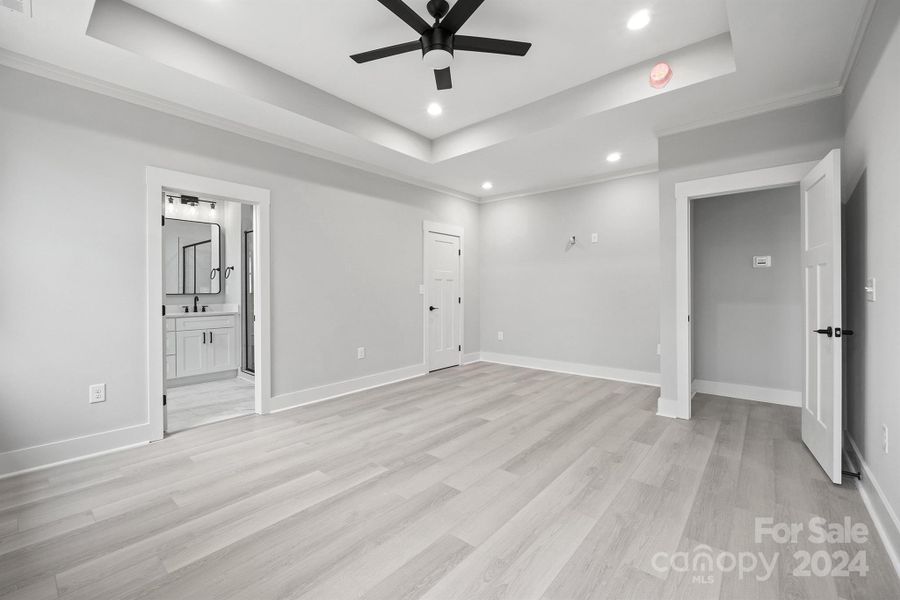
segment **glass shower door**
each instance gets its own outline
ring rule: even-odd
[[[254,239],[253,230],[244,231],[243,244],[244,248],[243,257],[243,298],[244,302],[243,319],[244,342],[243,347],[243,370],[249,373],[254,373],[255,364],[254,359],[255,355],[254,348],[255,315],[254,310],[253,257]]]

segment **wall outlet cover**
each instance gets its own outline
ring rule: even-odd
[[[592,233],[591,236],[591,242],[595,244],[599,242],[599,234],[597,233]]]
[[[498,331],[497,336],[498,341],[503,341],[504,339],[504,335],[503,331]]]
[[[772,256],[753,256],[753,268],[770,268],[772,265]]]
[[[357,359],[364,359],[366,351],[365,347],[358,347],[357,350]]]
[[[106,389],[105,384],[94,384],[89,387],[89,403],[96,403],[105,402],[106,398]]]
[[[866,284],[865,289],[867,302],[875,302],[877,298],[876,289],[876,285],[877,283],[875,278],[868,278]]]

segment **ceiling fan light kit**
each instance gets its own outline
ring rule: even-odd
[[[458,35],[459,30],[485,0],[458,0],[451,9],[447,0],[429,0],[426,6],[429,13],[435,20],[433,25],[429,25],[421,16],[401,0],[377,0],[421,35],[418,41],[408,42],[350,56],[354,61],[360,64],[421,49],[423,63],[429,68],[434,70],[437,89],[442,90],[452,88],[450,69],[455,51],[467,51],[516,56],[524,56],[531,47],[531,43],[489,38]]]

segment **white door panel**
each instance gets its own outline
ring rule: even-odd
[[[235,330],[232,328],[211,329],[208,333],[208,354],[207,371],[212,372],[223,371],[236,368],[235,335]]]
[[[460,298],[459,294],[460,254],[460,241],[458,237],[432,232],[426,232],[426,255],[428,280],[426,284],[426,311],[428,311],[428,352],[429,370],[436,370],[460,364]]]
[[[840,483],[842,474],[841,454],[843,425],[842,420],[841,253],[841,211],[840,150],[834,150],[801,181],[802,247],[805,340],[804,347],[805,370],[803,386],[802,421],[802,439],[834,483]]]
[[[207,357],[206,332],[194,331],[179,331],[176,335],[177,348],[176,357],[176,375],[180,377],[202,374],[207,371]]]

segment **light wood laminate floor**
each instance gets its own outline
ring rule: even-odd
[[[255,389],[254,384],[243,379],[235,377],[229,379],[167,388],[167,432],[171,433],[236,417],[255,413]]]
[[[480,363],[268,416],[249,416],[182,432],[150,445],[0,481],[0,597],[44,599],[263,599],[276,598],[396,600],[413,599],[727,598],[900,599],[900,587],[853,483],[839,488],[828,482],[799,439],[799,409],[704,396],[695,398],[695,418],[685,422],[655,416],[656,388]],[[654,554],[690,551],[702,543],[713,551],[781,553],[774,575],[764,582],[732,572],[714,574],[707,584],[694,580],[692,574],[654,569]],[[784,522],[806,522],[812,515],[867,524],[870,539],[863,544],[754,543],[755,517]],[[867,551],[869,573],[863,577],[792,577],[794,551]]]

